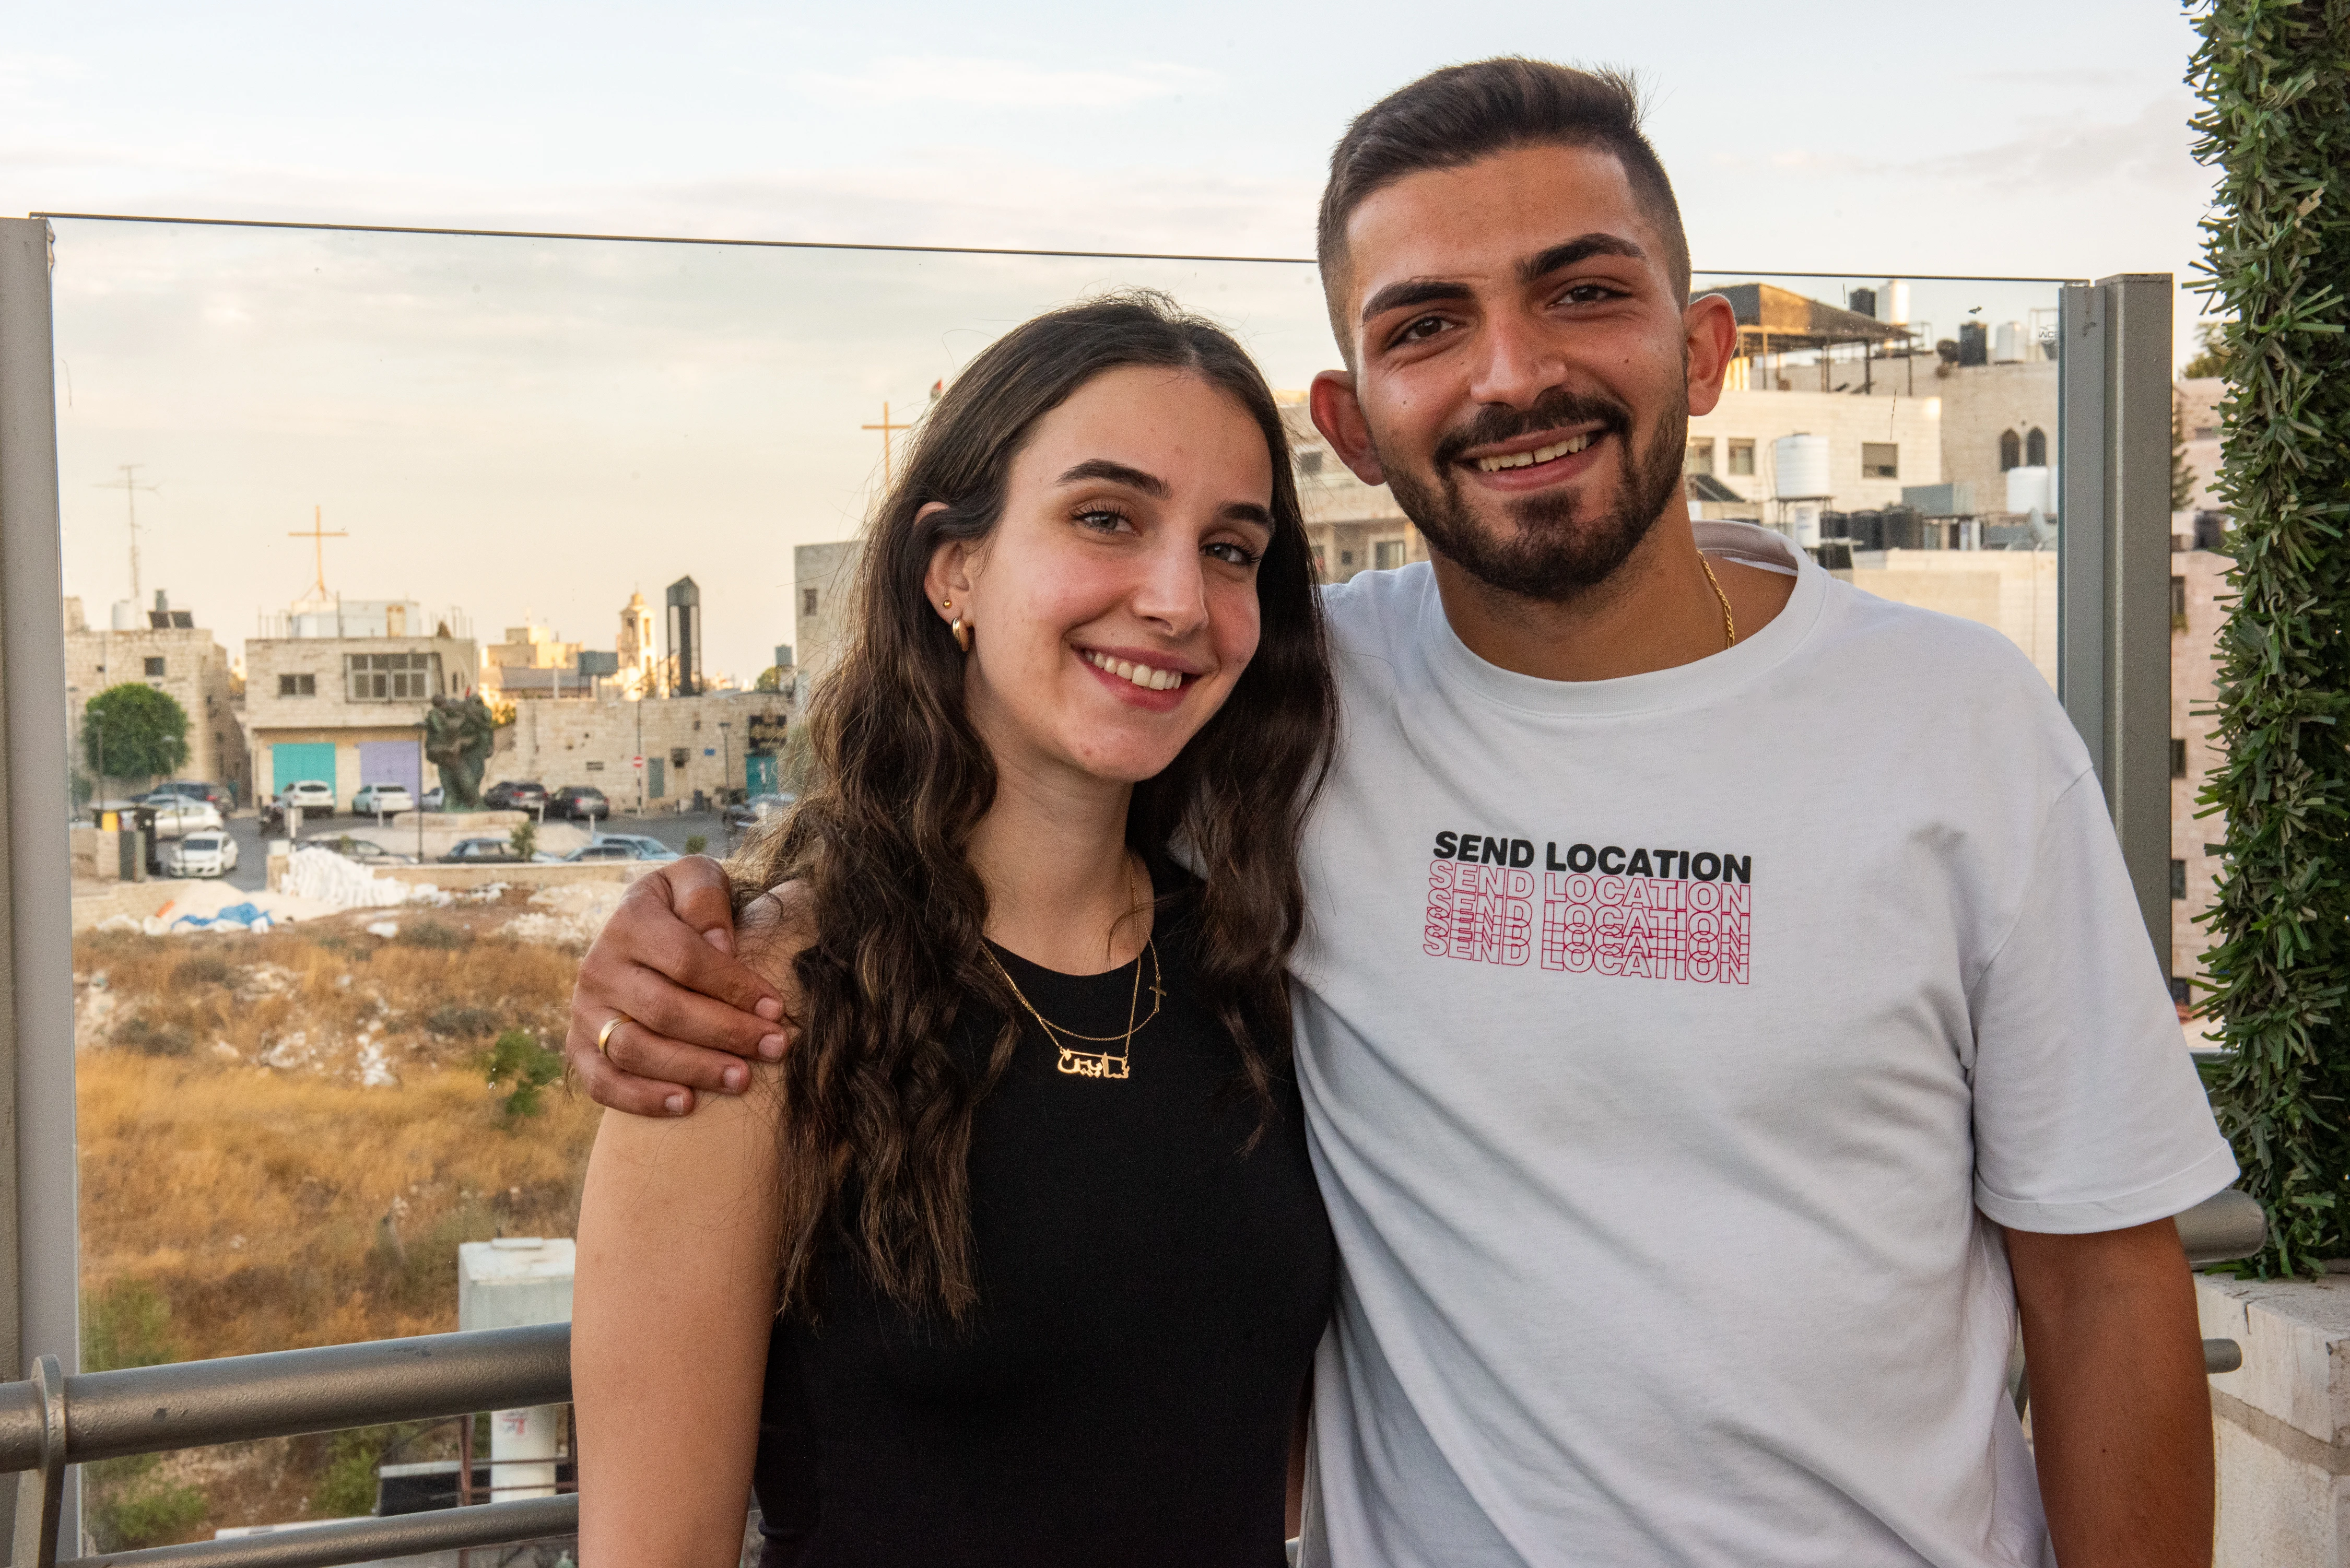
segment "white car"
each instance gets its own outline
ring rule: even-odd
[[[291,784],[278,795],[278,805],[286,807],[298,807],[307,812],[316,811],[331,815],[335,805],[335,796],[331,784],[315,780],[302,780]]]
[[[350,810],[354,815],[394,815],[415,810],[414,803],[406,786],[396,784],[375,784],[363,786],[353,797]]]
[[[191,833],[161,849],[160,857],[165,875],[177,877],[205,877],[221,876],[236,868],[238,853],[235,840],[227,833],[216,828]]]
[[[141,798],[138,805],[153,811],[156,836],[160,839],[176,839],[193,832],[220,830],[224,826],[218,809],[208,802],[167,792],[159,792]]]

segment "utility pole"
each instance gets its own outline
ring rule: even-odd
[[[135,493],[141,491],[155,493],[160,491],[160,485],[141,483],[135,480],[135,471],[144,463],[118,464],[123,478],[113,482],[105,482],[94,487],[123,490],[126,498],[129,540],[129,555],[131,602],[135,607],[142,604],[142,589],[138,542],[139,526],[135,515]]]

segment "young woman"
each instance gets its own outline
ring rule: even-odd
[[[800,1044],[743,1096],[716,1097],[690,1118],[607,1117],[593,1153],[581,1214],[574,1353],[585,1561],[633,1567],[734,1563],[746,1491],[756,1486],[775,1568],[932,1565],[1242,1568],[1282,1563],[1285,1486],[1314,1349],[1327,1318],[1336,1262],[1290,1078],[1284,963],[1303,921],[1295,841],[1329,746],[1335,703],[1284,431],[1262,377],[1231,337],[1152,296],[1098,300],[1029,321],[982,353],[930,414],[861,554],[857,627],[806,717],[820,784],[737,864],[746,943],[772,976],[791,966],[808,1006]]]

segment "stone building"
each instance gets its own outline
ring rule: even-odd
[[[500,728],[484,783],[509,780],[539,782],[551,791],[567,785],[591,785],[602,790],[617,813],[662,809],[689,803],[697,791],[714,803],[733,790],[772,794],[780,783],[780,760],[788,724],[789,702],[783,693],[731,691],[698,696],[628,701],[610,691],[594,700],[517,703],[515,722]]]
[[[110,687],[132,681],[170,694],[188,715],[188,757],[181,777],[231,785],[241,801],[250,801],[252,778],[236,701],[239,691],[225,652],[210,629],[195,627],[192,611],[169,608],[166,594],[158,591],[153,610],[118,604],[111,626],[89,628],[80,598],[63,599],[69,734],[77,772],[94,779],[95,772],[80,748],[84,712],[88,700]]]
[[[2172,933],[2174,992],[2186,1000],[2186,981],[2201,973],[2203,956],[2211,944],[2210,932],[2196,920],[2214,901],[2227,825],[2220,815],[2199,816],[2196,798],[2210,774],[2222,760],[2209,711],[2216,699],[2220,633],[2227,615],[2225,577],[2235,563],[2227,556],[2210,549],[2176,550],[2172,556],[2170,721]]]
[[[416,790],[427,786],[421,758],[422,721],[432,696],[469,697],[478,689],[478,645],[470,638],[445,634],[450,618],[442,618],[429,635],[282,636],[250,639],[244,647],[247,673],[245,720],[252,753],[252,776],[263,792],[274,794],[296,780],[328,781],[343,805],[363,784],[397,783]],[[424,621],[412,604],[395,602],[399,616],[370,624],[420,628]]]
[[[617,685],[624,696],[639,698],[659,695],[666,688],[660,673],[661,662],[656,650],[655,620],[639,590],[620,611],[620,626],[616,646],[618,662]]]
[[[1867,400],[1821,390],[1725,390],[1713,411],[1690,420],[1685,473],[1707,476],[1720,491],[1736,498],[1707,514],[1749,516],[1767,524],[1779,521],[1774,501],[1775,441],[1798,433],[1825,437],[1829,444],[1831,496],[1827,507],[1840,511],[1877,510],[1901,504],[1904,489],[1944,481],[1942,406],[1938,398],[1889,395]]]
[[[1389,569],[1429,557],[1425,541],[1403,514],[1386,485],[1365,485],[1336,456],[1312,422],[1305,391],[1284,391],[1274,393],[1292,447],[1292,464],[1317,577],[1325,582],[1343,582],[1366,570]]]
[[[794,647],[798,672],[804,682],[820,676],[828,666],[847,627],[860,545],[858,539],[795,546]]]
[[[580,688],[577,673],[582,643],[562,641],[551,628],[535,624],[506,628],[504,640],[484,647],[480,685],[485,697],[493,701],[560,696],[567,676],[576,695]]]

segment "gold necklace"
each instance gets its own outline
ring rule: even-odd
[[[1099,1078],[1125,1079],[1128,1076],[1132,1037],[1157,1017],[1163,1004],[1162,973],[1153,938],[1146,935],[1146,950],[1152,961],[1154,1005],[1151,1013],[1137,1021],[1142,954],[1135,959],[1135,988],[1130,995],[1128,1025],[1121,1035],[1093,1036],[1052,1024],[1027,998],[983,940],[982,950],[1016,999],[1045,1033],[1045,1038],[1058,1052],[1057,1069],[1061,1074]],[[1097,1044],[1118,1043],[1121,1048],[1118,1053],[1077,1051],[1066,1043],[1068,1039]]]
[[[1722,611],[1725,633],[1725,649],[1734,646],[1736,636],[1734,620],[1730,604],[1703,551],[1699,549],[1698,558]]]

